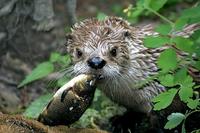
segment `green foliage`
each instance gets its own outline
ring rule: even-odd
[[[46,61],[41,63],[36,66],[30,74],[26,76],[24,80],[18,85],[18,88],[23,87],[23,86],[28,84],[34,81],[45,77],[49,75],[49,74],[54,72],[57,64],[63,65],[62,66],[63,68],[67,67],[67,65],[68,67],[71,61],[69,55],[64,55],[63,57],[60,53],[54,52],[52,53],[51,53],[49,61]]]
[[[193,43],[190,39],[181,37],[175,37],[170,40],[172,41],[170,42],[175,43],[176,47],[177,48],[185,52],[191,53],[194,52]]]
[[[30,104],[30,105],[26,110],[23,115],[30,118],[37,118],[42,111],[43,111],[44,107],[48,104],[51,99],[53,95],[54,94],[47,94],[40,96],[40,97]]]
[[[54,68],[53,64],[50,62],[44,62],[40,64],[34,69],[30,75],[26,76],[26,78],[19,84],[18,88],[19,88],[29,83],[44,77],[51,73],[52,71],[53,73]]]
[[[200,11],[200,7],[198,4],[198,6],[187,9],[185,9],[182,13],[181,17],[179,18],[190,18],[188,19],[195,18],[199,18],[200,16],[200,14],[198,12]]]
[[[97,19],[101,21],[104,20],[107,16],[105,13],[101,12],[100,11],[97,15]]]
[[[169,34],[169,33],[171,30],[172,29],[170,25],[168,24],[162,24],[158,25],[155,29],[155,31],[163,35],[165,35]],[[168,41],[166,43],[170,42],[169,41],[169,38]]]
[[[176,33],[183,31],[184,27],[189,24],[200,23],[200,15],[198,12],[200,11],[200,7],[199,3],[194,3],[194,6],[181,12],[179,18],[176,13],[173,22],[158,12],[162,12],[164,6],[167,6],[171,4],[176,4],[182,2],[182,0],[140,0],[136,2],[136,7],[130,6],[126,9],[124,11],[130,19],[137,20],[142,16],[153,14],[161,18],[166,23],[158,25],[155,29],[156,32],[159,33],[158,35],[148,36],[144,39],[144,45],[149,48],[159,48],[165,46],[167,47],[160,55],[157,61],[157,65],[160,70],[157,75],[150,79],[155,79],[159,80],[162,85],[169,89],[167,91],[160,94],[153,99],[154,105],[154,110],[161,110],[167,108],[172,102],[175,96],[178,96],[183,103],[189,107],[186,114],[177,113],[173,113],[168,117],[168,121],[165,126],[166,129],[170,129],[174,128],[182,123],[182,132],[186,132],[184,124],[188,116],[197,111],[200,111],[200,101],[199,92],[196,92],[195,89],[200,89],[199,84],[195,83],[193,77],[188,73],[189,67],[194,69],[200,70],[200,30],[193,33],[191,37],[187,38],[180,36],[176,36]],[[148,82],[152,81],[147,79]]]
[[[159,68],[164,72],[168,72],[168,71],[176,69],[177,65],[177,59],[175,50],[171,49],[167,49],[161,53],[159,59],[158,57],[158,61],[157,63]]]
[[[171,89],[167,91],[162,93],[153,99],[154,104],[155,102],[154,109],[155,110],[159,110],[163,109],[167,107],[172,103],[173,99],[175,96],[177,92],[177,89]]]
[[[200,102],[199,103],[199,99],[194,99],[196,100],[190,99],[188,99],[188,101],[187,106],[191,109],[196,109]]]
[[[183,79],[184,81],[187,76],[187,69],[186,68],[182,68],[180,69],[175,73],[174,78],[174,82],[177,84],[181,84],[183,81]]]
[[[196,61],[194,65],[194,67],[198,69],[199,71],[200,69],[200,61]]]
[[[55,52],[54,52],[52,53],[51,53],[50,57],[50,61],[51,63],[55,63],[56,61],[60,60],[61,56],[59,53]]]
[[[65,76],[61,77],[59,80],[58,78],[57,84],[59,87],[62,86],[67,83],[70,79],[69,77]]]
[[[169,38],[165,37],[157,36],[149,36],[145,38],[144,41],[145,46],[149,48],[155,48],[160,47],[164,45],[170,41]]]
[[[166,4],[167,0],[144,0],[144,5],[154,10],[154,11],[158,11]]]
[[[87,127],[93,128],[97,127],[100,122],[102,126],[103,125],[106,125],[107,129],[109,127],[110,129],[111,125],[111,124],[109,120],[114,116],[118,115],[122,115],[126,110],[125,108],[121,107],[114,103],[104,95],[103,94],[100,90],[97,89],[95,93],[95,94],[92,105],[91,105],[81,117],[78,121],[71,125],[72,127],[79,128],[89,128]]]
[[[150,13],[156,13],[156,11],[159,11],[167,2],[167,0],[138,0],[135,7],[134,8],[131,4],[128,8],[124,9],[124,13],[126,13],[128,17],[128,19],[132,22],[137,22],[137,21],[139,17],[144,15],[144,16]]]
[[[167,117],[168,121],[165,126],[164,128],[167,129],[172,129],[179,125],[185,118],[185,115],[181,113],[173,113]]]
[[[183,77],[183,79],[179,85],[180,85],[179,96],[182,101],[186,103],[187,103],[187,100],[193,96],[193,88],[192,90],[194,83],[191,81],[193,80],[188,74],[187,77]]]
[[[168,87],[172,87],[175,86],[174,81],[174,76],[170,74],[165,74],[167,75],[159,76],[158,79],[161,83],[163,85]]]

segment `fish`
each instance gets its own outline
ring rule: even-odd
[[[94,95],[96,88],[96,80],[97,80],[96,76],[92,75],[91,75],[82,74],[75,77],[65,84],[59,89],[56,92],[53,97],[47,105],[40,114],[38,118],[38,121],[42,122],[43,124],[51,126],[60,125],[69,125],[75,122],[80,119],[80,118],[87,109],[91,104],[94,97]]]

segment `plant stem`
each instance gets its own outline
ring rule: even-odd
[[[152,8],[145,6],[144,8],[148,10],[158,16],[162,19],[168,23],[173,27],[174,27],[174,23],[165,17],[154,10]]]

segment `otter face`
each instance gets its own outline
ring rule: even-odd
[[[106,78],[106,77],[111,78],[115,78],[118,74],[119,76],[125,71],[127,71],[130,63],[129,42],[128,42],[131,36],[130,33],[129,24],[123,20],[118,18],[111,17],[103,21],[100,21],[93,19],[86,20],[79,24],[75,24],[71,34],[67,36],[67,52],[71,55],[73,64],[72,68],[72,72],[74,75],[85,74],[91,74],[100,75]]]

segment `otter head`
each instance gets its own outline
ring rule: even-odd
[[[128,22],[125,21],[120,18],[113,17],[109,17],[101,22],[96,19],[88,19],[79,23],[75,24],[72,29],[72,33],[66,36],[67,40],[67,52],[71,55],[73,64],[72,69],[73,74],[77,75],[82,74],[91,74],[100,75],[105,78],[116,78],[116,76],[120,76],[123,72],[127,71],[130,63],[130,54],[129,45],[131,38],[131,30]]]

